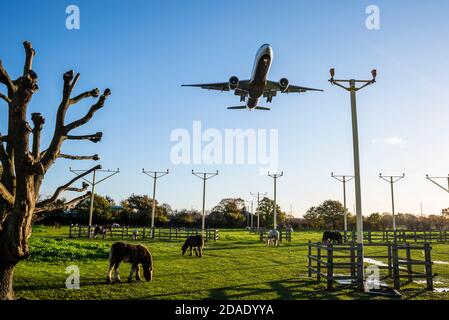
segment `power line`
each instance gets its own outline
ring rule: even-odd
[[[257,228],[258,232],[260,228],[260,213],[259,209],[260,203],[260,196],[266,196],[267,194],[266,192],[264,193],[259,192],[255,193],[250,192],[250,195],[254,196],[252,197],[257,197],[257,206],[256,210],[257,214]]]

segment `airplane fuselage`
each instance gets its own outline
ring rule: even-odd
[[[248,97],[247,107],[251,109],[257,107],[260,97],[263,95],[267,80],[268,75],[271,65],[273,58],[273,51],[270,45],[264,43],[259,49],[256,55],[248,92],[249,98]]]

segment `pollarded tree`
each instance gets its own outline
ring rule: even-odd
[[[44,119],[40,113],[31,114],[32,128],[27,120],[27,109],[34,93],[38,90],[36,73],[32,69],[35,52],[30,42],[24,42],[25,58],[23,74],[14,81],[9,75],[0,61],[0,83],[6,87],[6,93],[0,93],[0,101],[6,102],[8,109],[8,132],[6,136],[0,136],[0,155],[1,169],[0,192],[0,299],[13,299],[13,275],[14,269],[18,262],[29,257],[29,248],[28,244],[31,233],[31,224],[34,215],[47,211],[70,207],[90,196],[88,192],[65,203],[56,200],[63,191],[71,191],[84,192],[88,186],[84,185],[79,188],[72,187],[82,176],[78,176],[67,183],[57,188],[54,194],[49,198],[39,202],[39,192],[45,175],[58,158],[63,158],[77,160],[99,160],[98,155],[88,156],[69,155],[61,153],[61,147],[66,140],[88,140],[94,142],[100,141],[102,135],[101,131],[92,135],[71,135],[73,130],[87,123],[104,104],[111,91],[107,88],[101,95],[98,89],[91,90],[72,97],[72,93],[79,79],[79,75],[70,70],[63,75],[63,87],[62,98],[57,111],[53,137],[50,144],[46,150],[41,151],[40,144],[40,136],[44,123]],[[65,117],[69,107],[89,97],[98,98],[84,117],[69,123],[65,123]],[[89,174],[100,165],[86,172],[83,176]],[[33,142],[29,142],[31,133]]]

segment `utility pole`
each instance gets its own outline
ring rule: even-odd
[[[218,175],[218,171],[217,169],[215,173],[199,172],[194,172],[194,170],[192,170],[192,174],[198,177],[203,180],[203,191],[202,210],[202,235],[204,238],[205,224],[205,203],[206,185],[206,181]]]
[[[331,84],[336,85],[350,92],[351,110],[352,125],[353,143],[354,165],[355,194],[356,206],[357,236],[357,243],[363,246],[363,221],[361,197],[361,183],[360,170],[359,147],[357,115],[356,96],[356,92],[376,82],[377,72],[376,70],[371,70],[372,80],[357,80],[353,79],[345,80],[340,80],[334,79],[335,74],[335,70],[333,67],[330,71],[331,78],[329,81]],[[356,87],[357,83],[361,83],[361,87]],[[348,83],[350,86],[346,86],[341,83]],[[363,251],[362,256],[363,258]]]
[[[253,222],[254,218],[253,220],[254,215],[253,206],[253,200],[251,200],[251,230],[253,227]]]
[[[277,184],[277,179],[283,176],[283,172],[282,172],[279,174],[270,174],[268,171],[268,176],[274,179],[274,204],[273,227],[274,230],[277,230],[277,221],[276,210],[276,206]]]
[[[446,177],[430,177],[427,173],[426,178],[426,179],[430,180],[433,183],[445,191],[449,193],[449,175]],[[447,188],[441,184],[436,181],[439,179],[443,179],[447,180]]]
[[[120,172],[118,168],[115,170],[102,170],[101,164],[89,170],[73,170],[70,166],[68,170],[78,176],[81,176],[84,181],[91,185],[90,205],[89,212],[88,237],[89,239],[91,235],[91,231],[93,216],[93,206],[94,200],[95,186],[107,179]],[[110,174],[98,181],[96,179],[96,172],[103,172]],[[93,174],[92,181],[88,180],[83,177],[92,172]]]
[[[169,174],[169,170],[168,169],[164,172],[150,171],[145,171],[145,169],[142,169],[142,173],[143,173],[153,178],[153,192],[152,205],[151,226],[151,238],[154,239],[154,223],[156,204],[156,183],[157,179]]]
[[[250,193],[253,197],[257,196],[257,206],[256,210],[257,214],[257,231],[259,231],[260,227],[260,213],[259,209],[260,201],[260,196],[266,196],[267,194],[266,192],[264,193],[259,192],[255,193],[250,192]]]
[[[354,179],[354,176],[348,175],[334,175],[333,171],[331,174],[331,178],[332,177],[339,181],[343,183],[343,188],[344,216],[344,230],[346,233],[347,229],[347,215],[348,209],[347,211],[346,196],[346,183]]]
[[[393,230],[396,231],[395,211],[394,200],[394,189],[393,187],[394,183],[404,178],[405,176],[405,174],[404,174],[400,176],[383,176],[380,172],[379,177],[389,183],[390,183],[391,192],[392,210]]]

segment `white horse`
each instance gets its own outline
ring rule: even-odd
[[[266,245],[269,246],[279,246],[280,240],[280,235],[279,231],[272,229],[274,230],[270,230],[267,235],[267,240]]]

